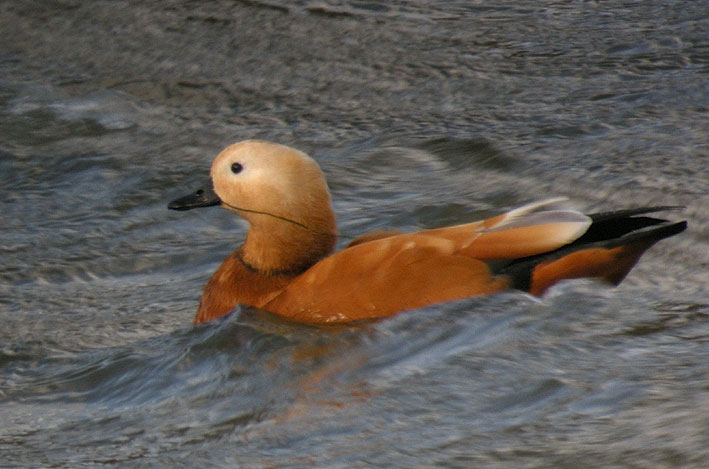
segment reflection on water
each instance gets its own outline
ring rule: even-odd
[[[2,466],[158,465],[371,467],[576,466],[701,467],[707,457],[707,387],[709,182],[707,136],[706,24],[700,2],[557,3],[473,5],[468,2],[222,2],[129,5],[119,0],[94,9],[80,2],[59,2],[41,10],[25,0],[0,3],[0,71],[0,179],[3,228],[0,232],[0,401]],[[220,321],[196,327],[190,325],[203,284],[218,264],[244,237],[246,224],[220,209],[177,215],[166,210],[166,203],[202,181],[216,152],[232,141],[255,136],[296,146],[314,155],[328,177],[343,239],[377,228],[411,230],[471,221],[535,199],[561,194],[589,211],[650,204],[684,204],[690,230],[653,248],[617,290],[587,280],[559,285],[541,300],[515,292],[412,311],[388,320],[326,329],[294,325],[246,308]]]

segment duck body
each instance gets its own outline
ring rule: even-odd
[[[181,211],[218,204],[234,211],[251,223],[245,243],[225,259],[206,285],[195,320],[197,324],[226,315],[239,304],[257,307],[294,321],[310,323],[338,323],[391,316],[403,310],[516,288],[538,296],[563,279],[594,277],[616,284],[622,280],[643,253],[656,242],[685,230],[686,222],[669,222],[645,214],[677,207],[654,207],[589,215],[559,207],[560,198],[530,204],[492,218],[467,224],[404,234],[396,232],[377,232],[364,235],[333,255],[336,239],[335,219],[325,179],[316,162],[303,153],[288,147],[261,141],[243,141],[227,148],[216,157],[206,186],[195,193],[171,202],[169,208]]]

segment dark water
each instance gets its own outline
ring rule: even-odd
[[[340,1],[102,2],[14,0],[0,3],[0,399],[0,466],[9,467],[706,467],[709,451],[709,14],[705,2],[517,2]],[[473,220],[536,199],[563,194],[581,209],[600,210],[648,204],[684,204],[690,230],[651,249],[621,287],[612,290],[586,280],[560,285],[541,300],[510,292],[414,311],[371,324],[321,329],[282,323],[258,311],[244,310],[206,326],[190,326],[203,284],[222,258],[243,239],[246,225],[224,210],[168,213],[166,202],[197,187],[217,151],[233,141],[255,137],[287,143],[313,154],[329,178],[341,231],[350,236],[378,228],[420,229]]]

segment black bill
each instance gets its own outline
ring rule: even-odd
[[[212,206],[221,204],[221,200],[214,191],[212,180],[210,178],[204,188],[200,189],[193,193],[183,197],[171,201],[168,205],[168,209],[184,211],[196,208]]]

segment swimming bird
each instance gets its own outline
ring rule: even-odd
[[[289,147],[264,141],[246,140],[227,147],[214,160],[207,184],[196,192],[170,202],[168,209],[183,210],[220,205],[246,219],[250,225],[244,243],[224,260],[205,286],[194,322],[198,324],[229,314],[238,304],[256,307],[300,323],[339,323],[392,316],[399,312],[453,300],[512,289],[522,290],[538,296],[561,280],[588,277],[598,278],[614,284],[620,283],[645,251],[660,240],[684,231],[687,221],[671,222],[646,214],[680,207],[658,206],[585,215],[577,210],[559,207],[561,198],[528,204],[489,219],[445,228],[429,229],[407,234],[394,231],[370,233],[355,239],[335,254],[337,231],[327,183],[317,163],[305,153]]]

